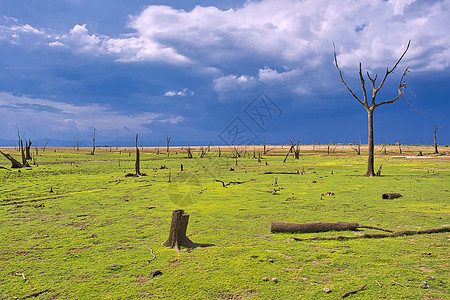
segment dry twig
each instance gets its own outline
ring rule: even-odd
[[[50,288],[46,288],[48,289],[42,291],[33,293],[29,295],[23,297],[20,299],[26,299],[39,296],[40,295],[50,290]]]
[[[392,282],[403,287],[404,288],[408,290],[408,288],[402,284],[393,280],[392,281]]]
[[[148,260],[148,262],[150,262],[154,260],[155,258],[156,260],[156,257],[153,253],[152,249],[148,248],[150,251],[153,257],[152,259]]]
[[[367,284],[365,285],[360,288],[359,289],[347,292],[342,295],[341,298],[344,298],[352,294],[354,294],[358,292],[359,291],[363,290],[367,285]]]
[[[23,278],[23,282],[26,282],[27,280],[24,274],[22,273],[14,273],[15,276],[22,276]]]

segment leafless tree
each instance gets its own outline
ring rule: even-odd
[[[31,154],[31,147],[32,143],[30,137],[27,142],[25,139],[26,144],[25,149],[26,154],[26,158],[27,160],[31,160],[32,159]]]
[[[441,126],[435,125],[434,126],[434,147],[435,151],[434,149],[434,154],[438,154],[439,152],[438,153],[437,137],[437,132],[440,127],[441,129]]]
[[[167,134],[166,143],[166,147],[167,155],[169,156],[170,149],[169,145],[172,138],[173,137],[169,137]]]
[[[45,141],[45,143],[43,148],[42,150],[44,153],[47,146],[49,144],[49,140],[46,136]]]
[[[191,150],[189,143],[187,148],[182,148],[182,150],[186,150],[188,155],[189,160],[190,159],[194,158],[193,157]]]
[[[22,141],[26,134],[26,132],[22,135],[21,136],[20,131],[16,123],[17,134],[18,136],[18,149],[19,153],[21,150],[21,141]]]
[[[93,132],[91,135],[93,143],[93,147],[91,153],[91,155],[94,155],[95,154],[96,144],[95,146],[96,138],[96,127],[95,129],[94,127]]]
[[[74,138],[76,142],[76,150],[78,153],[79,149],[79,137],[75,137],[77,138]]]
[[[372,84],[372,96],[369,104],[365,83],[362,71],[361,62],[359,64],[359,77],[363,93],[364,100],[361,100],[351,89],[344,80],[342,73],[338,65],[337,57],[334,43],[333,42],[334,52],[334,59],[337,70],[338,69],[341,81],[357,102],[364,106],[368,115],[368,167],[365,176],[370,177],[375,177],[374,166],[374,143],[373,120],[374,109],[382,105],[394,103],[404,94],[404,90],[406,86],[404,79],[408,71],[408,66],[404,71],[400,79],[398,86],[398,95],[392,99],[376,103],[376,98],[377,94],[384,84],[387,78],[396,68],[405,55],[409,48],[411,40],[410,42],[409,40],[407,46],[403,53],[392,68],[387,67],[385,75],[378,86],[376,86],[377,75],[371,77],[368,71],[366,73],[368,78]]]
[[[356,151],[357,155],[360,155],[361,151],[361,139],[360,137],[356,148],[351,148]]]

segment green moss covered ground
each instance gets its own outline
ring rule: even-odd
[[[270,221],[307,222],[351,222],[397,230],[415,230],[450,226],[450,156],[431,156],[427,158],[381,155],[376,156],[376,163],[383,165],[381,178],[367,178],[360,175],[365,173],[366,157],[354,155],[349,151],[330,154],[303,153],[299,160],[288,159],[283,165],[284,152],[270,152],[260,162],[250,153],[236,162],[231,153],[211,151],[202,159],[195,153],[193,159],[187,159],[185,153],[172,151],[171,157],[141,151],[141,170],[149,176],[125,178],[134,168],[134,149],[120,150],[99,149],[93,157],[86,148],[78,153],[72,149],[49,149],[37,156],[37,164],[28,169],[10,169],[10,163],[2,157],[0,163],[0,194],[0,299],[16,299],[50,288],[35,299],[138,299],[142,298],[201,299],[337,299],[343,294],[367,284],[366,288],[348,299],[445,299],[449,293],[449,276],[448,233],[376,239],[362,239],[346,241],[294,241],[293,237],[333,236],[342,235],[352,236],[377,232],[369,229],[352,232],[331,232],[311,234],[274,234],[270,232]],[[168,237],[171,215],[174,209],[183,209],[191,215],[187,233],[194,242],[215,244],[208,248],[186,249],[178,253],[161,245]],[[398,192],[404,195],[400,199],[382,200],[381,195],[387,192]],[[225,187],[215,180],[245,182]],[[298,170],[306,174],[263,174],[267,172],[294,172]],[[162,275],[152,277],[150,272],[161,269]],[[10,149],[9,153],[19,158],[18,152]],[[331,191],[335,196],[320,196]],[[278,283],[271,282],[276,276]],[[332,289],[326,294],[324,288]]]

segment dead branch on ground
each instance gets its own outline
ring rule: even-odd
[[[331,237],[316,237],[303,239],[294,237],[294,240],[298,241],[315,240],[349,240],[353,239],[374,238],[379,238],[394,237],[414,235],[421,234],[430,234],[435,233],[450,232],[450,227],[440,227],[442,228],[437,228],[424,230],[414,231],[401,231],[395,232],[391,234],[367,234],[360,236],[347,237],[343,236]]]
[[[364,289],[367,285],[367,284],[365,285],[360,288],[359,289],[347,292],[342,295],[341,298],[344,298],[352,294],[354,294]]]

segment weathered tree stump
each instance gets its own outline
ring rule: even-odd
[[[184,210],[176,210],[172,212],[172,219],[170,229],[169,237],[167,241],[163,243],[163,246],[174,248],[179,253],[181,246],[189,248],[194,248],[198,246],[198,245],[190,240],[186,235],[187,227],[189,219],[189,214],[185,213]]]
[[[403,196],[399,193],[386,193],[382,195],[382,199],[392,199],[401,197]]]
[[[359,227],[359,223],[347,223],[343,222],[333,223],[307,223],[303,224],[282,222],[271,222],[271,232],[279,232],[300,233],[304,233],[321,232],[332,231],[355,230]]]

